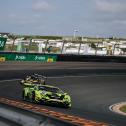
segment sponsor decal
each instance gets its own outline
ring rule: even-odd
[[[16,55],[15,60],[25,60],[27,58],[23,55]]]
[[[40,61],[45,61],[46,59],[46,57],[44,56],[35,56],[35,61],[42,60]]]
[[[4,41],[0,40],[0,47],[3,47],[4,45]]]

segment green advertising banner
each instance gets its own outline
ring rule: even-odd
[[[0,37],[0,51],[3,51],[4,50],[7,39],[7,38]]]
[[[4,57],[6,61],[34,61],[49,62],[55,62],[57,59],[57,55],[48,55],[44,54],[46,55],[42,54],[43,55],[37,54],[29,54],[25,53],[27,54],[15,53],[10,53],[12,54],[6,53],[8,54],[4,53],[2,54],[0,54],[0,58],[1,56],[3,60]]]

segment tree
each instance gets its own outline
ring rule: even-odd
[[[12,47],[11,45],[11,50],[12,52],[14,47],[15,41],[17,38],[17,36],[13,35],[9,35],[9,38],[13,40]]]

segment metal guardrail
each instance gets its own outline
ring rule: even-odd
[[[13,121],[6,118],[3,118],[1,115],[0,117],[0,126],[21,126],[21,125]]]
[[[51,126],[49,125],[58,126],[92,126],[109,126],[111,125],[100,122],[97,122],[89,120],[75,116],[73,116],[61,113],[62,112],[57,112],[42,108],[34,104],[28,104],[24,102],[12,100],[4,98],[0,98],[0,103],[3,104],[3,108],[1,109],[0,114],[7,118],[12,120],[16,122],[17,124],[17,122],[23,126]],[[9,115],[8,113],[9,111]]]
[[[71,123],[56,119],[52,117],[48,116],[43,113],[44,114],[40,114],[34,111],[33,113],[32,110],[28,110],[28,104],[27,106],[27,110],[26,108],[22,109],[24,108],[21,108],[21,105],[23,104],[16,106],[12,105],[12,104],[11,102],[14,104],[14,101],[12,101],[9,103],[11,103],[11,104],[9,104],[2,102],[0,104],[0,117],[4,118],[4,121],[9,120],[11,125],[14,124],[17,126],[60,126],[58,125],[63,126],[77,126]],[[6,99],[5,102],[7,102],[6,100],[8,99]],[[15,104],[16,105],[16,102]]]

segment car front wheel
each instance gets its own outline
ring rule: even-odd
[[[24,101],[25,99],[25,91],[23,89],[22,93],[22,97]]]
[[[32,95],[32,102],[36,103],[35,102],[35,92],[33,90]]]

